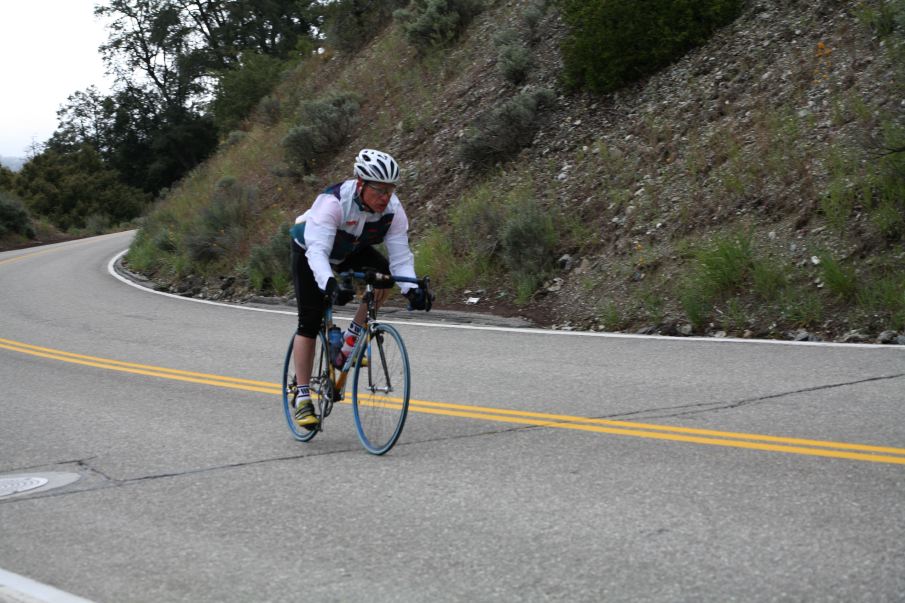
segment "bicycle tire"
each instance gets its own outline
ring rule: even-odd
[[[372,454],[381,455],[389,451],[399,439],[407,416],[410,392],[410,366],[404,342],[396,329],[390,325],[378,324],[370,327],[366,335],[367,339],[358,352],[353,376],[352,401],[355,424],[361,444]],[[368,360],[363,363],[362,358]]]
[[[294,409],[292,408],[293,388],[295,384],[295,368],[293,358],[295,332],[290,339],[283,366],[282,389],[284,414],[290,431],[295,439],[302,442],[310,441],[318,433],[317,429],[309,430],[296,425],[294,419]],[[326,351],[324,336],[321,331],[316,339],[314,361],[311,383],[311,396],[317,413],[322,422],[324,417],[320,416],[324,405],[320,403],[320,396],[324,389],[321,384],[329,379],[327,364],[328,360]]]

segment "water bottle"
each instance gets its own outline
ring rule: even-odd
[[[342,354],[343,339],[342,334],[342,330],[338,327],[334,326],[329,329],[328,335],[329,343],[329,356],[337,368],[341,368],[344,363],[344,358]]]

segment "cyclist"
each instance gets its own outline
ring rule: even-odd
[[[298,391],[293,402],[295,422],[301,427],[313,430],[319,421],[314,412],[309,387],[314,358],[315,343],[327,302],[343,305],[352,299],[354,291],[338,284],[333,273],[334,267],[338,272],[368,268],[384,274],[415,277],[414,258],[408,243],[408,219],[395,191],[400,178],[399,165],[389,154],[371,149],[362,149],[354,161],[354,178],[328,188],[316,198],[311,208],[297,218],[291,232],[293,282],[297,300],[298,326],[293,345]],[[344,336],[343,354],[347,357],[366,324],[368,308],[362,302]],[[399,283],[401,292],[409,301],[409,308],[430,311],[433,296],[411,283]],[[378,307],[387,299],[390,290],[379,288],[374,296]],[[385,258],[373,245],[386,243],[389,259]]]

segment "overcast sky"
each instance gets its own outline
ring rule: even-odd
[[[56,112],[71,94],[95,84],[104,93],[108,92],[110,84],[97,49],[107,38],[102,24],[95,20],[93,10],[97,0],[0,0],[0,73],[2,84],[0,95],[0,155],[7,157],[25,157],[33,139],[39,143],[46,141],[57,127]]]

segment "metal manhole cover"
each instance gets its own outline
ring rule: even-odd
[[[49,479],[45,478],[32,476],[18,476],[20,477],[0,478],[0,497],[6,496],[38,488],[48,483]]]
[[[38,475],[30,474],[12,474],[0,475],[0,498],[26,493],[38,489],[42,491],[67,485],[79,480],[80,474],[62,472],[42,472]]]

